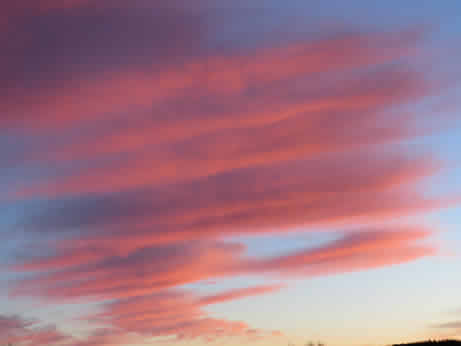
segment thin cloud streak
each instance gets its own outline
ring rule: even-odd
[[[207,305],[214,304],[218,304],[230,301],[237,299],[245,298],[279,291],[283,287],[280,285],[267,285],[263,286],[260,286],[238,289],[210,296],[206,296],[200,299],[200,304]]]
[[[461,321],[457,321],[453,322],[449,322],[436,325],[435,327],[440,328],[457,329],[461,330]]]

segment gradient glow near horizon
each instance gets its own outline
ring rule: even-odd
[[[460,259],[461,145],[459,69],[461,28],[459,1],[321,1],[271,1],[21,0],[0,3],[0,151],[1,155],[0,274],[0,342],[22,346],[219,345],[282,345],[321,341],[329,345],[381,345],[431,338],[461,337],[461,290]]]

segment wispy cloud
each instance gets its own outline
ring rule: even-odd
[[[18,294],[43,292],[42,294],[57,298],[95,296],[114,298],[148,293],[185,284],[219,277],[242,274],[263,274],[268,272],[295,273],[302,272],[306,275],[328,273],[331,269],[338,271],[358,270],[376,266],[388,265],[434,254],[435,249],[430,246],[416,243],[431,234],[423,230],[393,230],[383,229],[374,231],[353,232],[341,239],[318,249],[308,249],[295,253],[273,258],[255,258],[247,257],[244,246],[236,243],[208,241],[202,242],[197,241],[139,248],[122,256],[116,249],[93,249],[101,256],[89,258],[77,255],[82,249],[66,250],[52,258],[40,259],[32,258],[16,270],[36,271],[43,272],[34,278],[25,279],[16,292]],[[80,259],[80,261],[69,261],[67,257]],[[384,253],[377,250],[384,248],[388,250]]]
[[[457,329],[461,330],[461,321],[454,321],[456,322],[452,322],[442,323],[435,326],[435,327],[440,328]]]
[[[286,284],[243,287],[206,296],[184,286],[195,283],[246,276],[283,280],[382,268],[436,255],[438,249],[428,243],[433,230],[398,226],[359,228],[357,224],[378,224],[449,205],[452,197],[427,195],[424,183],[443,165],[434,155],[415,153],[406,146],[407,141],[426,133],[431,114],[411,111],[409,106],[425,101],[439,90],[437,82],[418,66],[422,34],[419,30],[390,33],[344,32],[286,42],[275,42],[251,48],[212,47],[210,35],[219,21],[202,5],[188,7],[181,2],[113,1],[81,1],[72,2],[42,1],[29,8],[4,7],[11,15],[3,30],[17,30],[16,39],[8,38],[2,48],[9,53],[0,58],[0,74],[5,75],[6,94],[0,98],[0,131],[15,137],[19,143],[10,165],[31,173],[26,182],[9,185],[8,203],[31,200],[16,225],[35,241],[33,251],[17,259],[11,270],[28,276],[12,283],[11,297],[31,296],[55,303],[77,299],[102,303],[102,311],[86,317],[89,321],[104,322],[111,327],[94,332],[87,340],[71,340],[71,346],[109,345],[145,337],[169,337],[181,340],[200,338],[211,340],[224,336],[254,338],[269,337],[280,332],[255,329],[244,322],[214,318],[205,306],[276,292]],[[284,234],[302,226],[309,233],[316,227],[337,228],[340,238],[324,245],[265,257],[254,256],[235,236],[244,235]],[[59,332],[39,329],[18,318],[2,319],[4,331],[18,330],[22,341],[61,342]]]
[[[447,322],[436,324],[429,326],[433,329],[438,329],[439,333],[438,334],[445,338],[453,338],[460,337],[461,335],[461,320],[457,320],[455,321]]]
[[[26,320],[18,316],[12,316],[0,315],[0,340],[14,344],[46,346],[47,345],[56,345],[66,341],[70,340],[70,337],[62,333],[52,326],[40,326],[39,321],[33,320]]]
[[[104,306],[103,312],[86,318],[91,321],[108,322],[124,330],[149,336],[215,337],[224,336],[246,336],[251,328],[245,323],[213,319],[203,310],[204,306],[272,292],[282,289],[281,285],[267,285],[243,288],[208,296],[199,296],[189,291],[176,289],[186,284],[238,275],[271,276],[275,278],[306,277],[371,269],[408,262],[436,254],[436,249],[423,242],[430,235],[429,231],[418,229],[405,229],[395,230],[382,229],[357,232],[352,232],[340,239],[319,248],[310,248],[276,257],[257,258],[245,253],[245,247],[239,244],[212,242],[190,242],[168,246],[146,247],[123,256],[95,249],[101,255],[99,259],[76,256],[73,252],[66,252],[52,259],[38,260],[32,259],[22,266],[23,270],[38,270],[37,276],[21,281],[15,289],[14,295],[38,295],[54,301],[65,301],[77,299],[104,301],[114,301]],[[269,335],[271,331],[258,331],[258,335]],[[70,258],[81,258],[80,262],[66,260]]]
[[[222,303],[233,300],[243,298],[264,294],[278,291],[283,287],[280,285],[262,285],[264,286],[259,286],[240,289],[236,289],[228,292],[225,292],[214,295],[202,297],[200,300],[200,303],[205,305]]]

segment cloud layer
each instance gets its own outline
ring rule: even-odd
[[[424,183],[442,167],[438,159],[427,153],[416,153],[407,146],[408,141],[426,133],[425,123],[433,115],[412,111],[411,106],[423,102],[438,92],[438,83],[417,67],[423,51],[420,31],[385,33],[351,31],[259,45],[256,41],[252,48],[216,45],[220,31],[218,15],[201,3],[194,7],[178,1],[97,1],[26,1],[27,7],[3,5],[0,35],[7,37],[3,47],[8,53],[0,59],[0,74],[5,75],[6,94],[0,97],[0,137],[14,136],[18,143],[2,163],[18,174],[13,184],[8,185],[8,203],[26,205],[16,225],[34,245],[30,252],[19,255],[11,270],[24,276],[12,285],[11,297],[33,296],[56,304],[63,301],[99,302],[103,309],[86,317],[89,321],[110,327],[94,331],[87,340],[66,339],[53,329],[40,329],[16,317],[0,317],[0,331],[17,342],[40,344],[68,342],[72,346],[108,345],[153,337],[214,340],[221,337],[268,338],[281,332],[256,329],[244,322],[213,318],[205,308],[209,305],[279,292],[290,278],[305,278],[381,268],[436,255],[439,249],[427,244],[434,231],[423,227],[381,226],[400,218],[446,206],[451,198],[427,195]],[[336,229],[339,238],[322,246],[262,257],[250,253],[238,236],[260,236],[298,231],[312,232],[326,226]],[[225,290],[206,296],[187,285],[237,277],[257,277],[281,283]]]

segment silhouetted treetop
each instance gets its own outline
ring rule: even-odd
[[[449,339],[450,340],[430,340],[426,341],[409,343],[397,344],[391,345],[394,346],[461,346],[461,341]]]

